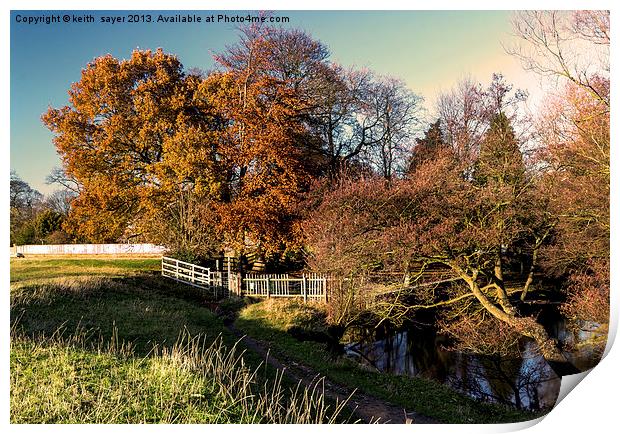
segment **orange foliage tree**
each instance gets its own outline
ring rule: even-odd
[[[254,25],[242,29],[241,41],[216,58],[220,65],[220,70],[211,74],[201,85],[201,96],[212,101],[218,115],[228,121],[221,133],[218,152],[220,158],[218,162],[225,174],[225,182],[221,185],[220,198],[217,207],[227,244],[242,252],[249,244],[263,252],[272,252],[299,245],[298,213],[297,208],[302,193],[308,190],[311,176],[303,144],[307,139],[307,132],[298,115],[308,106],[302,91],[304,69],[313,59],[285,59],[281,51],[284,35],[271,28]],[[292,33],[287,35],[299,44],[306,44],[306,48],[312,56],[313,41]]]
[[[299,237],[296,225],[299,196],[308,188],[310,177],[302,143],[308,132],[298,115],[308,105],[301,95],[298,75],[283,76],[269,28],[247,27],[239,44],[216,58],[222,67],[205,78],[197,74],[186,73],[177,58],[162,51],[135,51],[129,60],[118,60],[109,55],[96,59],[83,70],[81,80],[73,85],[69,93],[70,105],[59,109],[50,108],[43,116],[43,121],[55,134],[54,142],[62,159],[65,174],[79,184],[79,192],[67,224],[75,233],[97,242],[110,241],[132,234],[144,234],[149,240],[166,244],[177,250],[198,252],[205,256],[222,247],[222,242],[241,251],[247,244],[269,253],[295,245]]]
[[[213,183],[217,181],[218,171],[212,147],[223,121],[215,116],[207,101],[195,97],[201,81],[197,75],[186,74],[177,58],[160,50],[155,52],[135,50],[129,60],[119,60],[109,55],[97,58],[83,69],[80,81],[72,85],[69,91],[69,105],[59,109],[50,108],[42,117],[44,123],[55,134],[54,143],[62,159],[64,172],[79,185],[79,195],[74,201],[68,223],[73,232],[97,242],[117,240],[128,233],[139,233],[152,227],[145,218],[157,212],[165,214],[169,204],[175,201],[179,191],[189,190],[208,199]]]

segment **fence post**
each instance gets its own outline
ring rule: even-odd
[[[266,278],[267,290],[267,298],[270,298],[271,294],[270,287],[270,278],[268,277]]]
[[[307,301],[307,279],[305,274],[306,273],[302,274],[302,291],[304,302],[305,304]]]
[[[229,292],[230,292],[232,289],[234,293],[236,293],[236,289],[233,290],[231,283],[231,270],[230,257],[227,257],[227,284]]]
[[[195,276],[195,266],[196,265],[192,264],[191,273],[191,281],[194,283],[196,283]]]
[[[323,283],[324,297],[325,303],[329,302],[328,301],[327,281],[326,277],[323,277],[322,282]]]
[[[217,291],[214,285],[213,284],[212,271],[211,273],[210,269],[211,268],[207,269],[205,274],[207,275],[206,281],[207,280],[206,284],[209,289],[214,292],[214,297],[217,298]]]
[[[179,279],[179,265],[178,263],[179,261],[175,259],[175,276],[178,281]]]

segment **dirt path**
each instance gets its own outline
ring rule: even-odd
[[[324,379],[325,395],[332,400],[341,402],[353,395],[346,405],[367,423],[412,423],[419,424],[438,423],[437,421],[412,411],[407,411],[403,408],[386,402],[366,394],[332,382]],[[252,338],[246,335],[232,324],[227,324],[228,329],[241,339],[244,345],[264,358],[273,367],[284,372],[293,382],[299,382],[308,387],[313,379],[324,377],[309,367],[295,362],[280,360],[269,351],[265,343]]]

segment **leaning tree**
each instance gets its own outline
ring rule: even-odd
[[[388,295],[374,293],[363,285],[342,291],[341,311],[332,316],[337,320],[350,323],[365,312],[396,322],[410,316],[417,310],[434,309],[439,316],[440,328],[454,337],[459,347],[477,352],[506,354],[518,350],[518,343],[524,336],[535,340],[546,359],[553,362],[566,362],[560,348],[534,316],[521,309],[519,296],[529,293],[530,299],[537,296],[532,285],[535,254],[549,237],[552,220],[547,208],[548,201],[539,194],[537,173],[526,170],[517,137],[501,104],[496,104],[487,121],[484,133],[478,140],[476,152],[463,157],[463,147],[445,146],[436,151],[433,156],[420,162],[407,178],[390,183],[377,178],[344,183],[329,193],[307,225],[312,264],[321,269],[333,272],[354,281],[352,274],[383,272],[399,273],[403,278],[385,291]],[[450,272],[453,282],[440,285],[420,285],[416,279],[424,276],[426,270],[438,267]],[[517,279],[510,275],[511,263],[525,251],[529,253],[531,268],[527,278]]]

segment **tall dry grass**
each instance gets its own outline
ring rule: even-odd
[[[18,326],[14,326],[11,333],[11,364],[10,419],[12,423],[329,423],[350,421],[342,413],[347,402],[331,404],[326,401],[322,379],[316,379],[309,388],[299,384],[294,388],[284,386],[282,371],[273,378],[264,380],[259,373],[262,368],[250,369],[244,361],[244,353],[236,345],[228,349],[219,337],[210,345],[202,334],[193,336],[185,331],[172,347],[155,347],[146,357],[136,357],[132,347],[122,342],[116,332],[110,340],[94,339],[91,332],[79,330],[71,334],[62,329],[50,336],[39,335],[35,337],[21,333]]]

